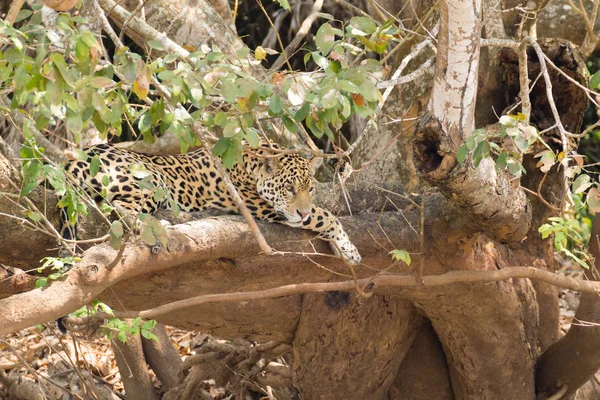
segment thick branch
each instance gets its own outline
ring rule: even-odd
[[[438,43],[436,72],[434,80],[434,84],[428,107],[430,113],[438,119],[445,134],[453,145],[454,150],[458,149],[465,136],[470,134],[474,123],[474,114],[477,89],[477,69],[479,61],[482,16],[481,11],[481,0],[440,1],[440,31]]]
[[[221,259],[254,259],[253,265],[260,268],[260,263],[271,258],[258,255],[260,250],[255,243],[247,226],[237,216],[206,219],[168,228],[169,244],[157,255],[153,255],[149,248],[142,244],[128,246],[114,267],[110,268],[118,253],[107,245],[95,246],[87,251],[78,265],[71,270],[64,281],[53,282],[49,287],[15,295],[0,302],[0,334],[30,326],[65,315],[92,300],[109,287],[127,279],[181,265]],[[395,241],[404,243],[405,248],[417,249],[416,239],[409,225],[397,215],[379,221],[379,216],[374,214],[342,220],[350,235],[364,255],[389,260],[388,248],[381,251],[377,243],[385,243],[386,239],[382,229]],[[326,243],[319,240],[309,241],[313,237],[312,233],[273,224],[261,224],[269,240],[277,249],[312,254],[319,252],[329,253]],[[273,257],[273,261],[295,267],[311,265],[311,261],[299,255]],[[359,232],[372,232],[374,236],[359,237]],[[346,273],[344,263],[336,260],[339,269]],[[315,261],[331,260],[329,258],[313,257]],[[329,268],[333,267],[336,263],[328,262]],[[281,276],[282,282],[286,282],[286,276]]]

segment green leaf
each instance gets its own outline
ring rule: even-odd
[[[240,92],[239,87],[238,87],[231,82],[227,81],[226,81],[222,83],[221,88],[221,93],[224,99],[229,103],[235,103]]]
[[[90,82],[91,86],[98,89],[105,89],[110,88],[116,85],[116,84],[112,79],[102,76],[98,76],[93,78],[92,78]]]
[[[230,145],[227,149],[222,156],[222,160],[224,165],[229,169],[233,168],[236,162],[240,160],[242,155],[240,146]]]
[[[249,146],[253,148],[257,148],[259,146],[260,140],[259,136],[254,128],[250,128],[244,132],[246,133],[245,137],[246,141],[248,142]]]
[[[279,95],[275,94],[269,99],[269,109],[272,115],[277,115],[281,114],[282,110],[281,98]]]
[[[325,69],[329,66],[329,62],[326,57],[323,56],[316,51],[312,54],[313,61],[320,67],[324,69]]]
[[[90,174],[93,178],[94,177],[98,174],[100,167],[101,162],[99,157],[98,155],[94,155],[91,160],[90,163]]]
[[[98,47],[98,43],[92,32],[88,31],[83,31],[82,34],[81,38],[86,45],[90,47]]]
[[[221,137],[215,144],[213,148],[213,155],[218,156],[222,156],[231,144],[231,140],[227,138],[223,137]]]
[[[337,82],[337,87],[341,90],[348,91],[346,92],[353,93],[360,93],[360,89],[358,85],[357,85],[353,82],[346,80],[341,80]]]
[[[116,250],[120,249],[120,248],[122,244],[123,230],[123,226],[121,222],[119,221],[115,221],[111,224],[110,233],[110,244],[112,248]]]
[[[240,123],[239,119],[235,118],[237,119],[229,119],[223,128],[223,135],[226,137],[232,137],[239,133],[241,130]]]
[[[591,182],[591,178],[586,174],[582,174],[577,177],[573,183],[572,188],[574,194],[578,194],[582,193],[594,184]]]
[[[150,130],[152,123],[152,117],[150,113],[151,112],[145,112],[142,116],[138,121],[138,128],[140,132],[144,132]]]
[[[295,121],[290,118],[286,116],[282,116],[282,119],[285,126],[291,133],[297,133],[298,129],[298,127]]]
[[[473,152],[474,167],[478,167],[481,161],[485,158],[489,157],[490,153],[489,149],[489,145],[488,143],[484,141],[485,142],[480,142],[475,149],[474,154]]]
[[[27,215],[28,218],[35,222],[39,222],[42,218],[42,214],[38,212],[28,212]]]
[[[392,251],[388,253],[391,254],[393,259],[398,261],[403,261],[408,266],[410,266],[411,262],[411,258],[409,253],[407,251],[403,250],[392,250]]]
[[[468,153],[468,149],[467,149],[466,145],[462,145],[457,151],[456,157],[458,162],[461,164],[464,162]]]
[[[567,249],[565,248],[564,248],[560,250],[568,256],[573,260],[586,269],[590,269],[590,267],[585,261],[578,257],[573,253]]]
[[[288,0],[277,0],[281,7],[286,10],[289,11],[291,10]]]
[[[593,90],[597,89],[600,84],[600,70],[597,70],[592,76],[589,81],[589,88]]]
[[[24,185],[20,193],[20,197],[23,198],[38,186],[38,183],[34,182],[32,182]]]
[[[144,338],[155,341],[158,341],[158,337],[153,333],[148,330],[144,329],[142,329],[141,332],[141,334]]]
[[[318,48],[322,54],[328,54],[333,47],[335,43],[335,35],[331,26],[327,22],[319,28],[317,32],[315,41]]]
[[[25,9],[21,9],[18,14],[14,22],[15,23],[17,23],[22,21],[25,19],[30,17],[33,13],[31,10]]]
[[[148,171],[144,165],[139,163],[133,163],[129,165],[129,170],[133,177],[139,179],[143,179],[151,175],[150,171]]]
[[[23,60],[23,55],[20,51],[15,48],[10,48],[4,52],[3,57],[5,60],[12,64],[15,64]]]
[[[141,325],[142,329],[146,330],[150,330],[154,329],[157,324],[158,323],[154,320],[150,320],[146,321]]]
[[[496,161],[496,168],[499,170],[504,170],[506,167],[509,154],[506,152],[502,152],[498,157]]]
[[[357,35],[370,35],[374,33],[377,29],[377,25],[371,18],[365,17],[354,17],[348,22],[351,28],[350,33]]]
[[[294,120],[299,123],[300,122],[304,120],[308,114],[310,110],[310,103],[306,102],[302,104],[302,105],[296,112],[294,116]]]
[[[148,226],[145,226],[141,233],[141,237],[142,241],[143,241],[150,246],[154,246],[157,242],[157,240],[152,229]]]
[[[73,85],[70,80],[70,74],[69,76],[68,66],[63,57],[62,54],[55,52],[57,53],[51,53],[49,57],[50,62],[54,65],[59,72],[64,81],[70,86],[74,86]]]
[[[544,224],[538,228],[538,231],[541,235],[543,240],[547,238],[553,233],[553,229],[552,225],[548,224]]]
[[[125,332],[121,331],[117,334],[117,339],[123,343],[126,343],[127,341],[127,336]]]
[[[155,202],[160,202],[166,198],[167,192],[165,189],[161,188],[157,188],[155,192],[154,190],[153,198]]]
[[[165,50],[165,48],[162,42],[160,41],[154,40],[150,40],[147,42],[150,47],[157,50]]]
[[[48,279],[46,278],[40,278],[36,280],[35,287],[36,289],[44,287],[48,285]]]

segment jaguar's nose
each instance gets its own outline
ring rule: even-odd
[[[309,214],[310,216],[310,211],[305,211],[297,210],[297,212],[301,217],[303,222],[304,221],[308,218]]]

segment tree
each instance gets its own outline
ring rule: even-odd
[[[59,213],[56,195],[39,184],[44,179],[65,196],[62,206],[91,211],[81,223],[80,247],[87,248],[74,268],[62,275],[62,260],[48,259],[60,271],[38,281],[17,285],[20,274],[10,279],[0,304],[0,334],[58,318],[98,299],[111,306],[119,318],[133,318],[131,326],[115,321],[112,329],[130,332],[127,345],[119,344],[124,361],[146,359],[173,398],[189,398],[202,379],[240,382],[247,376],[267,384],[292,385],[303,398],[526,399],[573,395],[600,367],[594,352],[598,328],[574,328],[559,340],[557,286],[584,292],[577,318],[592,322],[599,318],[594,264],[584,251],[581,226],[563,211],[574,208],[572,196],[591,214],[598,211],[598,184],[592,181],[581,156],[574,152],[578,141],[597,126],[581,129],[588,100],[594,103],[599,74],[588,80],[584,58],[594,51],[597,1],[592,10],[578,9],[587,26],[582,54],[570,42],[556,38],[535,40],[535,34],[549,31],[544,26],[545,1],[530,9],[519,4],[505,4],[506,14],[495,1],[424,1],[407,8],[392,4],[362,9],[336,0],[357,17],[339,22],[322,13],[323,2],[315,1],[303,27],[281,54],[255,45],[253,53],[229,27],[233,18],[224,4],[156,2],[141,7],[100,0],[86,2],[80,12],[88,21],[61,15],[54,23],[24,9],[10,23],[44,24],[41,37],[32,29],[29,36],[5,26],[2,53],[3,113],[19,137],[22,165],[5,142],[0,160],[0,233],[0,262],[27,270],[55,252]],[[295,149],[340,162],[322,174],[339,178],[351,163],[354,183],[320,185],[317,202],[336,213],[353,215],[340,218],[365,260],[356,268],[330,256],[325,244],[293,229],[225,216],[169,226],[163,248],[157,254],[141,241],[128,240],[92,203],[79,200],[53,163],[65,157],[52,138],[54,131],[77,143],[133,134],[145,139],[132,145],[139,151],[172,151],[198,145],[215,145],[224,165],[230,167],[239,155],[238,143],[264,134]],[[267,344],[255,346],[253,352],[235,342],[226,347],[211,343],[180,367],[188,373],[183,383],[159,367],[164,360],[179,369],[178,355],[168,354],[159,324],[157,351],[150,350],[153,323],[142,323],[140,318],[229,338],[248,337]],[[318,16],[326,21],[314,34],[315,50],[304,53],[321,75],[265,69],[260,62],[271,52],[276,66],[295,67],[292,56]],[[555,274],[554,250],[589,268],[589,282]],[[291,369],[257,368],[259,358],[269,359],[291,352]],[[125,383],[128,391],[141,398],[155,395],[147,380]],[[309,133],[334,150],[327,155],[314,145]],[[592,255],[600,227],[599,220],[592,231]],[[376,84],[364,76],[382,77],[388,68],[391,74]],[[69,318],[75,329],[89,318]],[[228,368],[220,368],[212,361],[228,359]],[[133,376],[147,374],[142,361]],[[96,318],[112,317],[101,306]],[[102,42],[89,32],[103,33],[109,38]],[[141,226],[158,234],[157,225]]]

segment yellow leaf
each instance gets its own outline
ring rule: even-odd
[[[248,110],[249,99],[246,97],[239,97],[237,100],[239,110],[243,112]]]
[[[557,156],[557,159],[560,163],[565,157],[565,153],[561,151]]]
[[[138,65],[137,71],[137,75],[136,79],[133,84],[133,91],[139,98],[143,100],[147,98],[149,91],[151,75],[149,70],[145,64],[141,60]]]
[[[255,51],[255,52],[254,56],[256,60],[261,61],[266,58],[267,53],[265,49],[261,46],[258,46]]]

